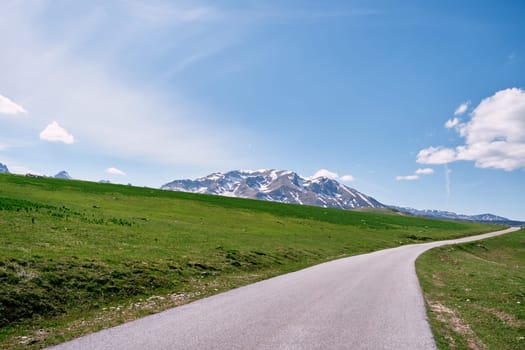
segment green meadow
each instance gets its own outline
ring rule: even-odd
[[[525,229],[516,232],[485,240],[456,245],[445,246],[433,249],[420,256],[416,263],[418,274],[425,296],[430,321],[439,349],[496,349],[500,350],[525,349]]]
[[[493,230],[494,226],[417,218],[390,212],[356,212],[214,196],[191,194],[128,186],[0,174],[0,348],[39,348],[243,285],[333,259],[406,244],[454,238]]]

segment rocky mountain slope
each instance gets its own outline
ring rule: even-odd
[[[72,178],[68,173],[68,172],[64,170],[62,171],[61,171],[55,175],[54,174],[54,178],[67,179],[72,179]]]
[[[384,208],[385,206],[373,198],[331,179],[325,177],[309,178],[304,178],[291,171],[276,170],[241,171],[237,170],[224,173],[214,173],[204,177],[193,180],[176,180],[162,186],[160,189],[188,192],[212,194],[281,202],[344,209],[350,209],[366,207],[377,208]]]
[[[9,170],[7,166],[1,163],[0,164],[0,173],[9,173]]]

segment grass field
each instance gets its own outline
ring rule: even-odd
[[[38,179],[0,173],[0,348],[36,348],[52,344],[199,298],[280,274],[332,259],[410,243],[446,239],[494,230],[486,225],[432,220],[405,216],[337,210],[240,199],[182,193],[126,186],[44,178]]]
[[[436,248],[425,253],[417,260],[416,266],[427,304],[430,321],[439,349],[525,349],[525,229],[513,233],[481,241]]]

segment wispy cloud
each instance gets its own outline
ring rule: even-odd
[[[114,167],[110,167],[106,169],[105,172],[112,175],[125,176],[126,176],[126,173],[119,169]]]
[[[395,180],[396,179],[398,181],[414,181],[419,179],[419,176],[417,175],[407,175],[405,176],[396,176]]]
[[[344,175],[340,177],[340,180],[343,182],[351,182],[355,180],[354,176],[350,175]]]
[[[336,179],[340,176],[337,173],[330,171],[326,169],[320,169],[310,178],[313,179],[323,177],[325,177],[331,179]]]
[[[471,113],[471,120],[465,123],[455,125],[456,130],[465,140],[465,144],[454,148],[440,147],[431,147],[421,150],[417,156],[417,162],[423,164],[445,164],[460,160],[474,161],[476,166],[482,168],[492,168],[510,171],[521,168],[525,170],[525,91],[517,88],[511,88],[496,92],[493,96],[484,99]]]
[[[415,174],[424,175],[429,175],[434,173],[434,170],[431,168],[420,168],[415,171]]]
[[[21,114],[23,113],[27,113],[27,111],[20,105],[16,103],[7,97],[0,94],[0,114],[13,115]]]
[[[234,12],[233,15],[247,18],[251,20],[262,19],[274,19],[279,20],[283,19],[290,20],[320,20],[338,18],[369,17],[379,15],[382,13],[375,8],[367,7],[349,9],[329,10],[322,10],[318,9],[314,10],[305,10],[284,6],[277,9],[270,9],[267,7],[255,7],[249,10],[239,11]]]
[[[444,164],[452,162],[456,160],[456,152],[452,149],[441,147],[429,147],[418,152],[417,158],[417,162],[423,164]]]
[[[460,120],[457,118],[453,118],[448,120],[447,121],[444,126],[446,127],[444,128],[450,129],[455,127],[459,125],[460,124]]]
[[[210,6],[191,6],[183,7],[172,3],[164,2],[140,1],[132,1],[124,3],[133,16],[146,20],[154,22],[178,22],[187,23],[208,21],[216,18],[221,14],[218,10]]]
[[[35,9],[30,4],[19,2],[6,7],[0,22],[0,39],[2,46],[0,53],[0,66],[12,68],[2,71],[2,87],[26,96],[27,106],[32,112],[27,128],[47,122],[50,115],[65,124],[74,131],[75,138],[82,139],[82,147],[88,147],[95,152],[103,152],[108,155],[120,157],[129,157],[167,164],[188,165],[203,167],[223,167],[238,166],[242,159],[242,146],[253,135],[248,131],[213,122],[214,113],[208,111],[204,103],[193,102],[181,96],[165,96],[155,89],[147,88],[149,80],[133,83],[123,77],[122,72],[115,71],[115,67],[124,52],[135,49],[135,39],[155,29],[143,24],[134,26],[132,31],[115,26],[116,30],[108,34],[120,45],[128,45],[117,51],[94,49],[89,57],[82,56],[79,47],[90,43],[105,22],[92,22],[81,15],[77,21],[69,21],[67,30],[59,31],[54,37],[46,37],[38,28],[40,17],[51,3],[44,2]],[[210,15],[211,10],[188,8],[177,13],[173,11],[169,13],[189,25]],[[180,41],[192,42],[193,31],[186,27],[183,32],[174,30],[173,42],[177,40],[176,35],[185,36]],[[76,42],[60,32],[82,31],[84,42]],[[75,139],[62,132],[62,138],[55,134],[54,140],[70,143]],[[55,125],[41,135],[46,141],[51,138],[50,131],[57,130]],[[112,20],[125,22],[130,19],[119,13]],[[214,33],[210,28],[200,28],[212,37]]]
[[[464,102],[459,105],[454,112],[454,116],[458,116],[462,115],[466,113],[470,104],[470,101],[466,102]]]
[[[337,173],[330,171],[326,169],[319,169],[315,174],[310,177],[310,179],[313,179],[323,177],[335,180],[339,180],[343,182],[351,182],[355,180],[354,176],[353,176],[349,174],[341,176]]]
[[[445,164],[445,190],[446,192],[447,206],[450,199],[451,194],[450,177],[452,170],[449,169],[447,164]]]
[[[72,135],[63,128],[55,121],[54,121],[47,126],[39,135],[40,139],[51,142],[62,142],[67,144],[71,144],[75,142],[73,134]]]
[[[508,56],[508,61],[506,61],[510,64],[516,63],[518,61],[518,57],[515,52],[511,52]]]
[[[395,180],[400,181],[413,181],[421,179],[419,175],[429,175],[434,173],[434,170],[431,168],[420,168],[413,172],[415,173],[410,175],[396,176]]]

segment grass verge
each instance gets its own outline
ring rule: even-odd
[[[427,310],[433,332],[439,349],[525,349],[525,229],[516,232],[485,240],[436,248],[421,255],[416,262],[417,271],[427,304]]]
[[[453,238],[493,230],[490,226],[476,224],[433,220],[397,215],[357,212],[156,190],[144,188],[45,178],[40,179],[0,174],[0,348],[37,348],[56,343],[199,298],[332,259],[410,243]]]

